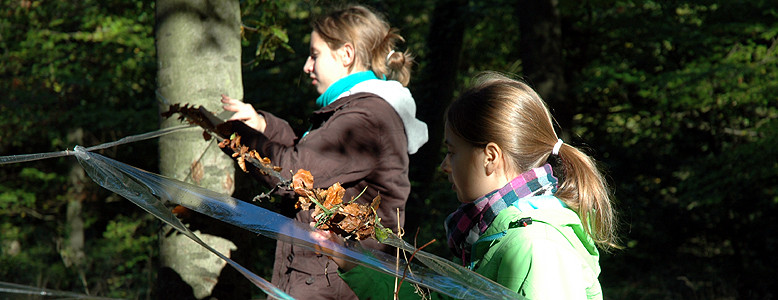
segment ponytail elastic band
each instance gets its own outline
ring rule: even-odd
[[[562,139],[558,139],[558,140],[554,146],[552,151],[552,155],[558,155],[559,153],[559,151],[563,143],[564,143]]]
[[[390,57],[395,53],[395,50],[391,50],[386,57],[386,62],[388,65]]]

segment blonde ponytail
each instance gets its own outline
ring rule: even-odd
[[[585,230],[599,246],[605,250],[619,248],[616,235],[615,211],[612,205],[610,190],[604,177],[600,171],[594,159],[569,144],[562,144],[558,156],[561,162],[564,179],[555,195],[578,213]]]

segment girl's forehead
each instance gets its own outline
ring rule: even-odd
[[[450,129],[446,129],[445,133],[444,134],[444,142],[447,146],[451,147],[460,146],[460,147],[468,145],[466,141],[459,136],[454,133]]]
[[[451,145],[452,143],[452,139],[457,135],[453,134],[453,133],[450,127],[449,127],[447,123],[444,130],[444,143],[448,145]]]

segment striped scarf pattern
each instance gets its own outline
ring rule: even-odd
[[[544,166],[530,170],[518,176],[503,187],[477,199],[471,203],[465,203],[446,218],[445,223],[449,247],[453,254],[462,259],[465,265],[470,261],[470,248],[485,231],[500,212],[520,199],[528,196],[551,195],[556,192],[557,179],[553,175],[550,164],[545,164]]]

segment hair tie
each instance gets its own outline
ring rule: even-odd
[[[552,155],[558,155],[559,153],[559,151],[563,143],[564,143],[562,139],[558,139],[558,140],[554,146],[552,151]]]
[[[395,53],[395,50],[391,50],[386,57],[386,64],[390,63],[389,62],[390,57]]]

